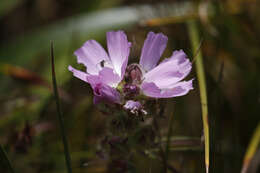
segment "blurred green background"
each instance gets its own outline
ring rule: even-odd
[[[183,49],[192,60],[193,58],[187,24],[188,20],[196,20],[200,33],[201,45],[197,47],[202,51],[207,85],[211,150],[210,161],[211,167],[209,172],[224,173],[240,172],[243,162],[243,158],[252,135],[259,121],[260,105],[260,1],[254,0],[211,0],[205,1],[171,0],[100,0],[88,1],[84,0],[1,0],[0,7],[0,143],[4,148],[13,166],[17,172],[35,173],[60,173],[66,171],[63,149],[59,129],[55,101],[52,96],[51,84],[50,51],[50,41],[54,40],[54,46],[56,75],[59,88],[72,161],[73,173],[94,172],[107,172],[107,162],[96,155],[100,142],[107,131],[106,121],[109,117],[101,112],[92,102],[93,95],[90,86],[74,77],[67,69],[69,64],[79,68],[84,67],[76,63],[76,58],[73,54],[87,39],[96,39],[106,48],[105,32],[112,30],[123,30],[127,33],[128,39],[132,44],[129,62],[138,62],[145,37],[149,31],[161,32],[168,36],[169,40],[163,57],[169,57],[173,50]],[[164,113],[164,119],[160,120],[161,133],[166,135],[170,117],[174,117],[172,138],[176,140],[181,139],[195,139],[199,141],[203,133],[198,83],[196,79],[196,69],[194,68],[188,78],[195,78],[194,89],[188,95],[164,100],[166,105]],[[205,172],[203,145],[192,144],[187,147],[175,146],[173,141],[169,159],[169,163],[181,173]],[[135,172],[160,172],[160,164],[154,159],[135,153],[134,160]],[[260,171],[260,150],[258,149],[248,172],[255,172]],[[0,173],[8,172],[5,163],[0,161]]]

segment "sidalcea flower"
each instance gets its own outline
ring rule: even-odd
[[[90,84],[93,90],[94,94],[94,102],[95,104],[103,101],[111,103],[121,103],[120,93],[115,89],[121,81],[123,79],[128,61],[128,59],[131,43],[127,41],[127,37],[123,31],[119,31],[115,32],[113,31],[106,34],[107,42],[108,54],[100,44],[94,40],[89,40],[80,48],[73,53],[77,56],[77,62],[83,64],[86,68],[86,72],[80,71],[70,66],[67,68],[72,72],[74,76]]]
[[[135,66],[140,68],[142,72],[142,77],[141,84],[139,85],[141,92],[145,95],[149,97],[160,98],[167,98],[181,96],[187,94],[192,88],[193,90],[192,83],[193,79],[188,81],[180,81],[183,79],[190,73],[192,66],[191,62],[189,60],[186,55],[182,50],[174,51],[170,57],[164,60],[158,64],[160,58],[166,47],[168,39],[166,36],[161,33],[156,34],[150,31],[145,41],[143,46],[140,60],[139,65]]]

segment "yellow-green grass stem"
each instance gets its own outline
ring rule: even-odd
[[[259,122],[257,127],[256,130],[255,130],[250,142],[247,149],[246,153],[244,157],[243,164],[242,168],[241,173],[246,173],[250,164],[250,163],[256,152],[258,145],[259,147],[260,139],[260,122]]]
[[[198,50],[200,43],[198,28],[195,20],[191,20],[187,22],[187,23],[189,34],[190,39],[194,58],[196,58],[195,63],[196,68],[197,78],[199,85],[200,95],[202,114],[203,126],[205,142],[205,160],[206,172],[208,173],[209,171],[209,158],[210,150],[209,133],[208,114],[207,94],[206,87],[205,73],[204,70],[202,54],[200,50]]]

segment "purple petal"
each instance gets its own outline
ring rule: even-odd
[[[118,84],[121,80],[119,76],[116,74],[114,72],[111,68],[105,67],[98,73],[100,74],[96,75],[88,75],[87,77],[87,81],[92,87],[92,88],[96,85],[100,83],[102,83],[108,85],[108,86],[116,88]]]
[[[87,77],[87,81],[91,86],[93,90],[94,90],[94,89],[98,84],[102,83],[102,82],[99,75],[90,75],[88,76]]]
[[[120,79],[118,75],[113,73],[113,70],[108,68],[104,68],[100,71],[99,75],[88,75],[87,73],[77,70],[70,66],[69,65],[69,70],[72,72],[74,76],[90,84],[94,92],[94,103],[96,104],[102,101],[110,103],[120,103],[120,96],[119,92],[115,89],[109,86],[110,85],[108,84],[113,85],[113,82],[117,82],[119,78]]]
[[[80,48],[73,53],[77,56],[77,59],[78,63],[81,63],[85,65],[89,74],[98,74],[98,73],[100,69],[100,63],[103,61],[108,61],[109,59],[109,58],[106,52],[102,46],[97,42],[94,40],[89,40]]]
[[[185,53],[181,50],[179,51],[175,51],[171,57],[165,60],[156,67],[144,75],[144,82],[153,82],[160,88],[170,88],[176,84],[178,82],[187,76],[191,70],[192,66],[191,62],[187,58]]]
[[[115,89],[107,85],[100,83],[98,84],[93,88],[94,92],[94,104],[97,104],[101,102],[112,103],[110,104],[115,103],[120,104],[121,102],[120,96],[119,92]]]
[[[88,74],[84,72],[80,71],[76,69],[71,66],[70,67],[69,65],[68,70],[72,72],[74,76],[86,82],[87,82],[87,78]]]
[[[114,72],[111,68],[105,67],[99,72],[99,74],[97,75],[88,75],[87,78],[88,84],[89,82],[92,87],[92,88],[98,84],[101,83],[108,85],[111,87],[112,87],[116,88],[119,82],[121,81],[119,76],[116,74]]]
[[[104,67],[99,73],[100,78],[102,82],[103,83],[115,88],[121,80],[119,75],[115,73],[114,73],[113,69],[106,67]]]
[[[177,83],[171,88],[162,89],[160,88],[154,83],[153,82],[147,83],[146,82],[142,84],[141,88],[144,95],[151,97],[158,98],[168,98],[180,96],[186,95],[192,88],[193,90],[192,84],[193,78],[192,80],[179,82]]]
[[[144,70],[148,71],[154,68],[157,64],[162,54],[166,47],[168,39],[164,34],[160,33],[156,34],[152,32],[149,32],[147,37],[145,41],[143,46],[140,61],[139,65],[140,64]]]
[[[128,60],[130,49],[131,44],[128,42],[127,37],[123,31],[119,31],[115,32],[114,31],[110,32],[107,32],[107,44],[109,55],[115,71],[121,78],[124,76],[125,71]]]

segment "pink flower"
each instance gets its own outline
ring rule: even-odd
[[[108,54],[100,44],[94,40],[89,40],[80,48],[73,53],[77,56],[77,62],[83,64],[86,68],[86,72],[80,71],[70,66],[67,68],[72,72],[74,76],[90,84],[94,92],[94,103],[96,104],[102,101],[116,103],[121,103],[120,93],[116,89],[116,88],[123,78],[127,66],[131,43],[127,41],[127,37],[123,31],[119,31],[115,32],[113,31],[107,33],[107,40]]]
[[[164,60],[157,65],[158,62],[162,54],[166,47],[168,39],[166,36],[161,33],[156,34],[150,31],[144,43],[142,50],[140,61],[139,63],[141,67],[143,75],[140,87],[142,93],[147,96],[157,98],[168,98],[173,97],[182,96],[188,93],[192,88],[193,90],[192,83],[193,79],[186,81],[180,81],[183,79],[190,73],[192,66],[191,62],[190,62],[185,53],[181,50],[173,52],[172,56]]]
[[[164,60],[158,64],[160,58],[167,45],[168,38],[161,33],[156,34],[152,32],[149,33],[144,43],[139,64],[132,64],[127,67],[129,53],[131,44],[127,39],[127,37],[123,31],[111,32],[107,32],[107,40],[108,54],[101,45],[94,40],[89,40],[79,49],[74,52],[77,57],[77,62],[86,66],[86,72],[80,71],[70,66],[68,67],[74,76],[90,84],[94,93],[94,104],[98,103],[102,101],[120,104],[122,103],[121,95],[116,88],[121,81],[125,79],[125,83],[122,89],[125,99],[133,98],[140,94],[155,98],[167,98],[181,96],[187,94],[192,88],[192,80],[182,81],[191,71],[192,65],[185,53],[181,50],[173,52],[172,56]],[[128,109],[135,109],[138,107],[136,102],[127,102]],[[134,107],[129,108],[134,105]]]

